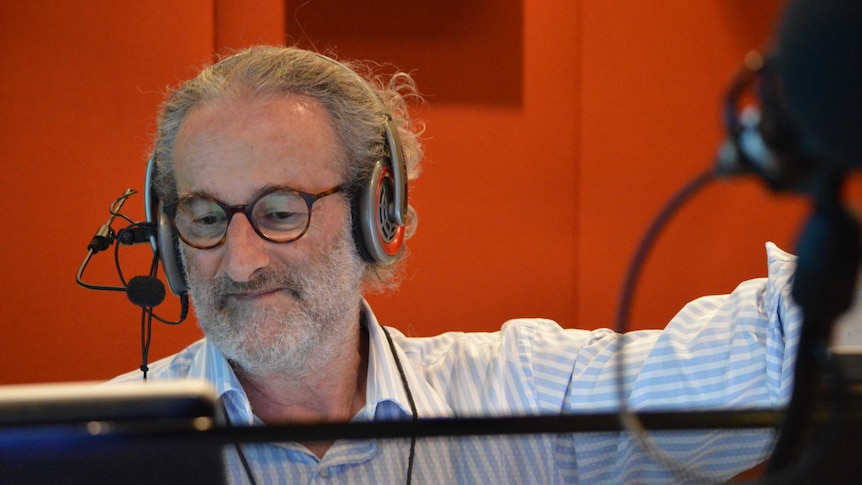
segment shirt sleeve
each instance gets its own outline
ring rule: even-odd
[[[570,411],[615,410],[618,405],[618,372],[622,369],[622,380],[629,407],[634,410],[708,409],[775,406],[784,404],[790,395],[801,316],[790,295],[795,259],[769,242],[767,249],[769,268],[768,277],[744,282],[728,295],[702,297],[689,303],[660,331],[642,331],[619,335],[609,331],[597,331],[575,351],[574,369],[563,410]]]
[[[612,411],[618,408],[618,371],[622,369],[622,383],[629,407],[634,410],[738,409],[756,407],[773,407],[786,403],[790,395],[801,316],[790,295],[795,264],[792,256],[769,244],[767,248],[769,263],[769,277],[744,282],[728,295],[704,297],[689,303],[669,323],[663,331],[618,335],[608,331],[595,332],[576,352],[573,374],[563,410],[574,412]],[[647,433],[653,447],[648,449],[632,440],[627,433],[576,433],[557,442],[556,465],[573,480],[583,483],[669,483],[687,479],[724,481],[766,459],[774,438],[771,430],[704,430],[653,432]],[[614,353],[621,344],[624,365],[620,367]],[[659,464],[657,455],[663,456],[669,463]]]
[[[485,415],[578,412],[610,412],[618,409],[620,381],[629,407],[636,410],[683,410],[778,406],[789,399],[801,314],[789,297],[795,258],[771,244],[767,245],[769,277],[742,282],[731,294],[700,298],[687,304],[662,330],[647,330],[618,334],[608,329],[591,330],[567,329],[548,319],[522,319],[507,321],[498,333],[450,333],[426,339],[411,339],[403,344],[430,384],[456,415]]]
[[[411,340],[408,353],[422,369],[427,382],[451,408],[453,415],[486,415],[614,412],[619,406],[618,382],[622,384],[629,408],[636,410],[691,410],[777,407],[789,400],[801,315],[790,296],[795,258],[768,243],[769,276],[744,282],[728,295],[702,297],[688,304],[661,330],[637,331],[620,335],[608,329],[591,331],[563,328],[550,320],[524,319],[509,321],[496,333],[452,333],[433,338]],[[554,440],[553,462],[564,481],[584,483],[668,483],[680,479],[679,472],[659,464],[651,451],[645,451],[624,432],[559,434]],[[720,431],[649,433],[653,442],[681,468],[697,470],[698,476],[722,481],[766,459],[773,436],[769,430]]]

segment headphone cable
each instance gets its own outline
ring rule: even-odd
[[[636,284],[649,252],[658,237],[671,219],[690,198],[715,179],[714,169],[709,169],[697,175],[673,195],[654,218],[643,235],[631,260],[623,281],[623,285],[618,305],[614,331],[620,336],[626,332]],[[615,356],[617,369],[616,382],[619,404],[618,414],[621,426],[630,434],[637,445],[649,456],[677,476],[697,483],[717,481],[713,478],[707,477],[696,471],[677,462],[669,456],[653,442],[637,415],[628,408],[628,397],[625,390],[624,373],[624,341],[618,337],[618,348]]]

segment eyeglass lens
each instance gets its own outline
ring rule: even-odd
[[[267,193],[249,206],[232,208],[214,199],[199,197],[189,197],[182,199],[177,203],[174,224],[182,239],[192,246],[204,248],[219,245],[226,233],[230,220],[235,212],[245,212],[257,233],[266,239],[276,242],[287,242],[302,236],[309,224],[309,205],[298,193],[284,190]]]

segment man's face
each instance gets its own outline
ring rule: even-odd
[[[304,237],[285,245],[266,241],[258,236],[244,215],[236,213],[228,227],[225,242],[219,247],[203,250],[182,246],[191,295],[202,330],[227,356],[246,371],[254,373],[286,372],[300,373],[323,363],[309,358],[325,359],[327,346],[342,344],[347,331],[356,331],[348,322],[356,322],[362,265],[354,249],[350,232],[349,210],[341,193],[321,198],[313,205],[310,225]],[[283,186],[314,194],[343,183],[338,156],[340,147],[325,111],[316,103],[300,96],[281,96],[265,101],[244,99],[206,104],[193,110],[180,128],[175,145],[175,174],[179,197],[193,194],[214,197],[231,206],[246,204],[272,186]]]

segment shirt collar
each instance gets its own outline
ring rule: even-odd
[[[412,375],[410,367],[404,365],[408,359],[397,346],[390,346],[385,330],[380,324],[364,299],[362,310],[364,326],[369,336],[369,348],[366,393],[366,403],[363,417],[368,420],[374,419],[381,404],[388,402],[395,404],[400,413],[407,416],[412,415],[408,393],[396,362],[396,357],[402,364],[408,385],[415,380]],[[416,387],[412,385],[411,390]]]
[[[366,396],[365,419],[397,419],[412,415],[408,393],[413,398],[417,411],[418,417],[431,417],[452,416],[452,410],[426,379],[421,370],[422,366],[419,354],[409,339],[396,329],[380,325],[367,303],[363,300],[363,319],[369,335],[368,375]],[[387,332],[393,341],[391,347],[387,338]],[[398,367],[399,361],[403,370],[403,379]]]
[[[221,352],[209,339],[204,339],[204,345],[200,347],[189,370],[189,377],[208,380],[213,386],[217,397],[224,405],[232,424],[238,424],[248,425],[256,423],[248,398],[229,362]]]
[[[405,380],[415,401],[420,416],[437,415],[445,411],[446,406],[428,389],[428,385],[421,377],[399,343],[405,336],[393,329],[387,329],[396,342],[390,347],[386,334],[367,302],[363,299],[361,308],[363,325],[369,336],[369,348],[365,406],[355,418],[360,420],[395,419],[412,415]],[[231,366],[219,349],[206,338],[204,344],[199,348],[189,371],[189,377],[208,380],[214,386],[217,395],[224,403],[233,424],[254,424],[260,422],[254,416],[247,396]],[[404,370],[404,381],[396,363],[396,355]]]

